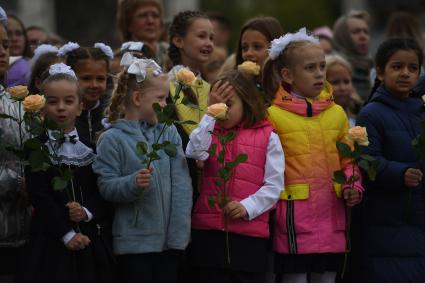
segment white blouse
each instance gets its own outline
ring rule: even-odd
[[[247,211],[249,220],[251,220],[262,214],[273,207],[279,199],[281,193],[284,189],[284,179],[285,159],[283,150],[278,135],[272,131],[267,148],[267,153],[265,165],[264,182],[262,187],[252,195],[240,201]],[[189,142],[186,149],[186,156],[198,160],[206,160],[209,156],[208,152],[212,139],[211,133],[214,128],[216,119],[208,115],[204,115],[200,122],[198,127],[191,133]]]

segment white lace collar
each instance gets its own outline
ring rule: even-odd
[[[64,135],[64,139],[58,142],[55,137],[54,132],[49,130],[48,135],[49,140],[46,143],[50,153],[52,163],[56,165],[64,164],[67,165],[82,166],[86,166],[90,164],[94,161],[95,155],[92,149],[88,147],[83,143],[79,139],[78,133],[76,129]]]

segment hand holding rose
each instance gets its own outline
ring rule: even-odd
[[[153,170],[153,168],[149,168],[151,169],[141,169],[136,176],[136,183],[138,187],[143,189],[149,186],[150,182],[151,174]]]
[[[413,168],[408,168],[405,173],[404,178],[404,182],[407,187],[414,187],[418,186],[421,182],[422,180],[423,174],[421,171],[421,170]]]
[[[361,195],[359,191],[354,189],[345,189],[343,192],[343,197],[345,200],[348,207],[352,207],[356,205],[361,202]]]
[[[245,207],[239,202],[237,201],[230,201],[229,204],[228,202],[224,208],[224,211],[225,215],[226,215],[232,219],[246,218],[248,215],[248,214]]]
[[[78,202],[68,202],[66,205],[66,206],[69,210],[69,214],[70,220],[76,223],[87,220],[88,218],[88,217],[85,210],[83,208]]]
[[[81,233],[78,233],[74,235],[74,236],[66,245],[67,248],[72,251],[77,251],[85,249],[90,243],[91,242],[89,238],[85,235]]]

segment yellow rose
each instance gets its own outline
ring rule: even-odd
[[[356,126],[348,130],[348,139],[359,144],[360,145],[364,146],[368,146],[369,144],[367,132],[365,127]]]
[[[16,86],[8,88],[8,91],[13,99],[18,100],[23,100],[29,93],[28,88],[25,86],[20,85]]]
[[[34,113],[39,111],[44,107],[45,101],[45,100],[44,96],[40,95],[28,95],[23,102],[24,110],[28,112],[32,112]]]
[[[189,85],[193,84],[196,79],[196,77],[193,72],[192,72],[187,68],[181,68],[176,74],[176,78],[177,82],[182,84]]]
[[[246,61],[239,65],[238,64],[238,69],[239,71],[250,75],[257,76],[260,74],[260,66],[257,64],[251,61]]]
[[[218,120],[223,120],[226,118],[228,107],[225,103],[216,103],[218,104],[214,104],[208,107],[207,112],[208,115]]]

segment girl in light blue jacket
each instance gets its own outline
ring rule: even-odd
[[[108,113],[110,128],[100,136],[97,147],[97,157],[92,167],[99,176],[98,183],[101,194],[108,200],[115,203],[115,215],[113,225],[113,237],[114,251],[117,256],[119,275],[123,282],[177,282],[180,256],[189,242],[190,230],[190,215],[192,204],[192,188],[185,157],[182,149],[180,136],[174,126],[167,127],[161,136],[163,124],[159,124],[151,104],[158,103],[161,107],[165,106],[169,90],[169,84],[165,75],[158,75],[159,71],[152,60],[131,58],[127,68],[119,76],[117,87],[114,91]],[[147,143],[149,152],[161,134],[158,144],[168,141],[177,146],[177,155],[170,157],[161,150],[157,151],[161,159],[153,161],[148,170],[143,162],[147,157],[137,153],[136,144],[141,141]]]

